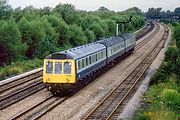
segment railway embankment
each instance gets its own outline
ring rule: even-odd
[[[145,80],[134,96],[132,100],[130,101],[128,106],[126,107],[124,112],[121,116],[122,119],[129,119],[129,118],[138,120],[141,119],[153,119],[172,120],[176,120],[180,119],[180,89],[179,74],[180,60],[179,62],[180,54],[179,55],[180,46],[178,45],[179,41],[178,35],[179,37],[180,35],[177,31],[180,30],[180,26],[176,26],[174,30],[174,37],[170,44],[168,44],[171,39],[172,39],[169,35],[169,39],[165,45],[165,47],[158,56],[151,66],[148,74]],[[141,106],[138,111],[133,118],[134,113],[135,109],[139,106]],[[142,100],[139,96],[143,94],[145,90],[147,90],[144,95]],[[136,106],[137,107],[132,107],[132,106]],[[149,88],[147,87],[150,86]],[[128,112],[128,117],[127,115]]]

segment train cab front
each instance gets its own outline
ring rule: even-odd
[[[44,62],[43,78],[43,82],[46,88],[54,94],[55,93],[62,93],[66,91],[70,91],[74,89],[75,84],[76,80],[75,71],[75,61],[72,59],[57,60],[55,59],[45,59]]]

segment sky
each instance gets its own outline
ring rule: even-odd
[[[76,9],[91,11],[95,11],[96,10],[101,6],[103,6],[111,10],[116,11],[122,11],[127,9],[131,7],[137,7],[141,9],[142,11],[146,11],[149,9],[147,8],[155,7],[155,8],[159,7],[163,8],[164,11],[168,10],[175,11],[173,10],[177,7],[180,7],[180,0],[7,0],[10,5],[14,8],[20,7],[23,8],[27,6],[31,5],[37,8],[42,8],[46,6],[53,7],[54,7],[60,3],[70,3],[74,5],[75,5]]]

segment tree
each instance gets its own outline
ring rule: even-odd
[[[146,17],[152,19],[159,19],[160,17],[160,13],[162,9],[163,8],[149,8],[147,13]]]
[[[86,15],[83,20],[82,23],[82,27],[84,30],[88,28],[89,28],[89,26],[95,23],[99,24],[100,25],[101,24],[101,20],[100,17],[93,15],[89,14],[91,15]]]
[[[0,19],[5,19],[10,17],[11,15],[13,10],[12,10],[11,6],[7,4],[6,0],[1,1],[3,0],[1,0],[0,3]]]
[[[177,62],[177,60],[179,53],[178,49],[175,47],[169,47],[165,54],[165,60],[173,64],[176,64]]]
[[[42,23],[40,20],[34,20],[30,22],[28,21],[24,18],[23,18],[18,22],[22,37],[22,41],[28,45],[28,48],[26,52],[26,56],[29,58],[40,57],[36,54],[39,49],[40,45],[41,42],[45,39],[46,35],[46,33]]]
[[[140,11],[142,10],[137,7],[133,7],[128,9],[127,8],[126,12],[132,11],[137,13],[139,15],[143,15],[142,11]]]
[[[105,32],[99,24],[95,23],[93,23],[93,24],[89,26],[89,30],[93,31],[97,39],[99,39],[103,37],[104,37],[105,33]]]
[[[57,38],[58,46],[61,47],[65,45],[69,44],[69,38],[70,40],[69,31],[69,27],[63,20],[58,17],[54,15],[49,15],[51,16],[46,16],[47,19],[51,25],[55,30],[57,34]]]
[[[40,9],[39,14],[42,16],[46,15],[50,15],[51,13],[52,8],[50,7],[43,7],[45,8]]]
[[[70,29],[70,41],[71,45],[76,46],[81,45],[87,43],[87,37],[85,36],[83,31],[81,27],[79,27],[76,25],[71,25],[69,31]]]
[[[0,65],[2,65],[4,63],[8,63],[15,59],[19,59],[23,57],[21,56],[24,56],[26,48],[26,44],[23,44],[21,41],[21,35],[19,29],[14,20],[10,20],[6,21],[0,21],[0,26],[1,24],[0,31],[0,59],[1,57],[0,61]]]
[[[95,38],[94,32],[87,29],[86,29],[84,33],[87,38],[87,42],[90,43],[94,41],[96,37]]]
[[[60,4],[58,5],[52,10],[62,15],[63,20],[68,24],[78,23],[78,22],[80,18],[78,14],[77,14],[75,10],[75,6],[71,4]]]
[[[176,7],[178,8],[175,8],[174,13],[180,13],[180,7]]]
[[[111,11],[109,9],[103,6],[102,6],[97,10],[101,12],[104,11]]]
[[[43,28],[44,26],[45,34],[45,38],[41,41],[40,42],[38,48],[38,49],[35,54],[40,57],[43,58],[47,55],[51,53],[55,52],[56,49],[58,45],[57,42],[58,44],[57,38],[57,34],[51,25],[47,20],[47,19],[43,17],[42,19],[41,17],[41,21]]]
[[[179,25],[175,27],[174,32],[174,36],[176,40],[176,44],[179,50],[180,50],[180,25]]]

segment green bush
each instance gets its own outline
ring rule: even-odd
[[[36,68],[42,67],[43,62],[42,61],[42,60],[36,58],[36,59],[31,60],[19,61],[15,62],[11,62],[11,65],[9,65],[4,67],[0,67],[0,80],[6,79],[8,77],[16,75]]]
[[[172,89],[164,89],[162,93],[161,92],[160,100],[163,102],[161,102],[163,105],[168,107],[172,110],[176,111],[180,111],[180,92],[179,94],[176,90]]]
[[[178,85],[176,83],[176,77],[172,76],[171,78],[170,76],[169,82],[164,83],[160,83],[156,85],[151,86],[147,92],[145,94],[144,103],[145,101],[145,106],[142,107],[144,108],[140,108],[136,114],[134,119],[137,120],[175,120],[178,118],[178,114],[180,105],[180,100],[178,91],[180,91],[180,89]]]

